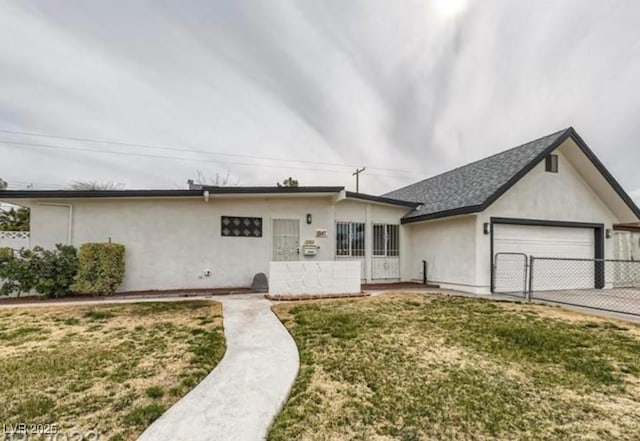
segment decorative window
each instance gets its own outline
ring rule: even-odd
[[[382,257],[399,257],[399,225],[395,224],[373,224],[373,256]]]
[[[365,255],[365,223],[341,222],[337,222],[336,227],[337,232],[336,237],[336,256],[341,257],[357,257]]]
[[[547,172],[557,173],[558,171],[558,156],[556,155],[548,155],[546,158],[545,168]]]
[[[262,237],[262,227],[263,225],[262,218],[256,217],[243,217],[221,216],[221,235],[227,237]]]

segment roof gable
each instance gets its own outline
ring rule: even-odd
[[[640,218],[640,212],[638,208],[575,131],[570,127],[511,149],[394,191],[383,195],[386,197],[423,203],[403,218],[403,223],[414,222],[483,211],[567,139],[572,138],[577,145],[636,216]]]

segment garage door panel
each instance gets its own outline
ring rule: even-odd
[[[594,255],[594,233],[592,229],[509,225],[496,224],[494,228],[494,253],[507,252],[523,253],[530,256],[547,257],[584,258],[592,259]]]
[[[579,259],[594,259],[595,237],[594,230],[589,228],[575,228],[494,224],[493,244],[494,256],[504,253],[521,253],[528,256],[554,258]],[[594,288],[595,270],[594,265],[580,265],[580,272],[571,268],[576,266],[576,261],[563,261],[553,260],[544,265],[537,265],[533,290],[552,290],[586,288]],[[495,289],[497,293],[502,287],[500,278],[495,278]],[[496,274],[500,274],[501,270],[496,267]]]

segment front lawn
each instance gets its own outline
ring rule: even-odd
[[[8,429],[16,424],[57,424],[59,431],[67,433],[97,431],[101,440],[133,440],[154,420],[209,373],[222,357],[225,352],[220,303],[208,301],[175,302],[88,306],[64,306],[0,309],[0,420]]]
[[[274,310],[293,335],[300,351],[301,369],[288,401],[270,430],[269,440],[321,440],[522,439],[612,439],[637,439],[640,417],[640,326],[604,320],[551,307],[453,297],[396,294],[358,300],[339,300],[275,305]]]

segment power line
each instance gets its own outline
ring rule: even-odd
[[[275,168],[301,170],[316,172],[333,173],[343,174],[352,172],[349,170],[335,170],[323,168],[316,168],[300,167],[266,164],[249,163],[236,161],[225,161],[196,158],[188,158],[176,156],[149,154],[133,152],[125,152],[91,149],[86,149],[66,146],[45,144],[5,140],[0,140],[0,144],[4,144],[19,145],[27,147],[35,148],[72,151],[87,153],[109,154],[140,157],[168,159],[186,161],[207,162],[251,167],[268,168]],[[393,175],[377,173],[370,173],[370,175],[385,177],[395,177],[406,178],[406,176]],[[274,161],[277,159],[269,159]]]
[[[27,188],[35,186],[41,187],[62,188],[68,188],[69,185],[49,183],[45,183],[32,181],[13,181],[11,180],[7,182],[11,187],[18,186],[18,187]]]
[[[182,148],[175,146],[167,146],[107,140],[80,137],[53,135],[40,133],[0,129],[1,133],[57,139],[86,142],[134,147],[148,149],[174,151],[203,154],[255,159],[295,163],[304,163],[316,165],[322,165],[339,167],[343,167],[351,169],[354,165],[348,165],[340,163],[325,162],[284,158],[280,158],[250,155],[221,152],[216,152],[187,148]],[[373,167],[369,166],[370,170],[390,171],[426,175],[427,172],[419,170],[410,170],[390,168]]]

